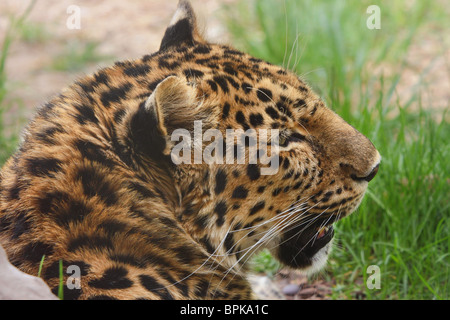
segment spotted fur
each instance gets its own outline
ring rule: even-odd
[[[316,269],[323,265],[330,248],[331,231],[319,238],[319,230],[354,211],[360,203],[369,181],[376,173],[380,157],[371,142],[324,105],[321,99],[295,74],[230,47],[207,42],[198,33],[192,8],[187,1],[181,0],[175,15],[166,31],[159,51],[136,60],[118,62],[78,81],[40,108],[26,130],[19,148],[3,167],[0,177],[0,240],[13,264],[29,274],[37,275],[41,258],[45,256],[41,275],[56,294],[59,282],[60,260],[65,271],[72,264],[81,269],[81,289],[64,289],[64,299],[246,299],[254,297],[245,275],[249,256],[262,248],[269,248],[280,261],[293,268]],[[176,128],[193,129],[194,120],[203,120],[204,129],[280,129],[280,169],[275,175],[261,175],[261,164],[173,164],[169,154],[174,145],[169,137]]]

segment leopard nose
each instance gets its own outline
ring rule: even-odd
[[[375,176],[378,173],[379,167],[380,164],[378,163],[367,176],[360,177],[355,174],[352,174],[351,177],[353,180],[358,181],[365,181],[370,182]]]
[[[370,174],[363,179],[367,181],[368,182],[370,182],[375,176],[378,173],[379,167],[380,164],[377,164]]]

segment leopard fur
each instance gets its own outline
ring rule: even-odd
[[[0,178],[0,241],[12,263],[25,272],[36,276],[42,260],[42,277],[55,294],[58,290],[61,262],[65,271],[72,264],[81,270],[81,288],[64,289],[64,299],[249,299],[254,297],[246,275],[248,257],[262,248],[268,248],[283,264],[311,272],[322,267],[331,247],[332,230],[319,239],[319,230],[354,211],[361,201],[368,184],[378,169],[380,155],[369,140],[325,106],[321,99],[295,74],[230,47],[207,42],[198,32],[194,12],[188,1],[180,0],[177,11],[166,31],[159,51],[135,60],[118,62],[79,80],[41,107],[25,130],[20,147],[2,168]],[[278,129],[282,134],[279,157],[281,166],[275,175],[262,175],[259,164],[174,164],[169,155],[174,146],[170,136],[176,128],[192,128],[195,120],[202,120],[205,129]],[[64,282],[70,276],[64,272]]]

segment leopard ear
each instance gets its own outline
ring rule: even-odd
[[[171,47],[175,47],[184,44],[188,45],[192,45],[197,42],[205,42],[199,33],[196,21],[196,17],[192,7],[188,0],[180,0],[176,11],[167,29],[166,30],[160,46],[160,51],[163,51]]]
[[[150,157],[156,159],[169,154],[173,146],[171,139],[171,134],[177,129],[185,129],[189,132],[193,132],[195,120],[205,120],[209,114],[202,110],[202,106],[197,97],[197,89],[187,84],[186,79],[175,76],[170,76],[161,81],[146,101],[140,105],[138,110],[131,118],[129,125],[131,138],[139,152],[145,154]]]
[[[175,76],[170,76],[160,82],[145,103],[146,112],[150,114],[155,119],[155,123],[160,134],[164,136],[169,136],[176,128],[186,128],[190,131],[193,121],[202,119],[197,119],[199,111],[197,96],[197,90],[193,87],[187,84],[186,79]]]

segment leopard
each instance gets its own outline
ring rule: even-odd
[[[133,60],[120,61],[83,76],[39,107],[24,130],[18,148],[2,167],[0,177],[0,242],[12,264],[29,275],[39,275],[56,295],[62,282],[63,299],[102,300],[257,299],[248,279],[251,257],[265,248],[284,266],[312,274],[324,268],[332,248],[335,223],[355,211],[361,202],[370,182],[378,172],[381,156],[371,141],[331,110],[304,80],[294,72],[252,56],[229,45],[207,41],[200,31],[192,5],[186,0],[181,0],[164,34],[158,51]],[[262,174],[268,163],[250,163],[247,152],[244,163],[204,162],[174,162],[173,152],[177,145],[172,134],[179,128],[193,133],[197,121],[201,121],[203,132],[212,129],[220,131],[256,129],[259,138],[264,130],[279,134],[270,148],[277,151],[278,167],[270,174]],[[79,270],[76,284],[69,270]],[[243,151],[251,147],[248,140]]]

